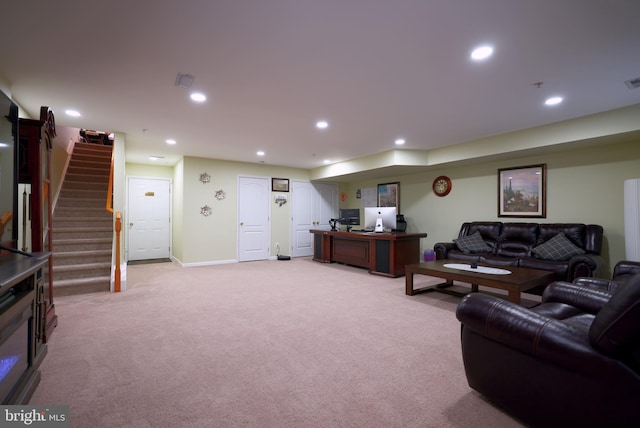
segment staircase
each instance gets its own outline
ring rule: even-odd
[[[111,271],[113,231],[113,217],[105,208],[111,160],[112,146],[83,143],[76,142],[53,215],[53,283],[55,295],[65,295],[109,291]]]

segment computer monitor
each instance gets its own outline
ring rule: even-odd
[[[393,230],[397,228],[396,218],[397,214],[397,207],[364,207],[364,230],[372,230],[377,232],[381,232],[384,230]],[[376,227],[378,223],[378,219],[381,219],[382,227]]]
[[[343,225],[360,225],[360,209],[339,209],[339,216],[338,222]]]

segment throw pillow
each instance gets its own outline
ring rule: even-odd
[[[532,253],[535,257],[546,260],[559,261],[564,261],[568,260],[573,256],[585,254],[585,251],[571,242],[566,236],[564,232],[560,232],[552,238],[540,245],[533,248]]]
[[[491,252],[491,247],[483,241],[482,237],[479,231],[477,231],[473,234],[454,240],[455,243],[460,250],[466,254],[475,253]]]

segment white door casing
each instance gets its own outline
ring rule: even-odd
[[[128,240],[127,250],[129,260],[142,260],[166,258],[170,257],[170,245],[171,233],[170,226],[171,204],[171,179],[166,179],[129,177],[127,181],[128,203],[126,224]]]
[[[269,213],[270,179],[266,177],[258,177],[238,176],[238,261],[244,261],[265,260],[269,258],[270,250],[270,218]]]

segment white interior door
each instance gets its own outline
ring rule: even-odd
[[[314,183],[303,181],[292,181],[292,229],[291,234],[292,238],[291,253],[292,257],[313,256],[313,236],[310,232],[311,229],[330,230],[329,219],[337,217],[338,198],[337,194],[338,188],[336,184],[330,183]]]
[[[269,204],[270,186],[270,179],[265,177],[246,177],[240,176],[238,183],[238,261],[266,260],[269,256],[270,230]]]
[[[170,196],[171,180],[167,179],[141,178],[128,178],[128,234],[128,260],[142,260],[166,258],[170,257]]]
[[[338,217],[338,188],[336,184],[330,183],[312,183],[316,194],[314,207],[316,220],[316,229],[326,230],[330,230],[329,219]]]
[[[309,231],[315,228],[314,219],[313,204],[315,191],[310,182],[304,181],[291,181],[291,214],[292,218],[291,245],[291,256],[296,257],[309,256],[313,255],[313,237]]]

